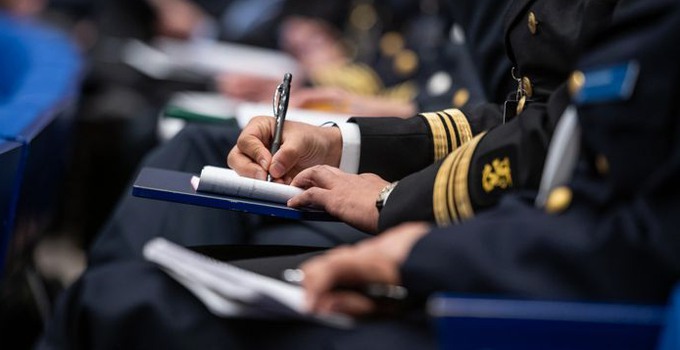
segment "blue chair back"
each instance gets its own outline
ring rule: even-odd
[[[30,19],[17,19],[0,11],[0,45],[3,49],[0,53],[0,96],[0,138],[3,142],[3,155],[0,159],[0,178],[3,182],[0,194],[0,219],[3,224],[0,228],[0,277],[4,273],[8,252],[12,246],[12,238],[19,230],[18,223],[25,222],[24,227],[46,228],[36,224],[53,203],[65,162],[67,133],[69,121],[65,120],[75,103],[79,89],[81,66],[80,54],[66,35]]]
[[[9,239],[17,206],[21,177],[21,171],[23,167],[22,161],[23,157],[23,145],[18,143],[4,140],[0,140],[0,240],[0,258],[4,261],[5,257],[4,255],[9,244],[8,239]]]
[[[0,79],[3,83],[0,86],[0,103],[4,104],[9,99],[15,95],[15,91],[18,89],[27,73],[29,64],[28,53],[27,49],[22,43],[19,37],[5,30],[0,31],[0,47],[9,54],[3,56],[2,61],[3,63],[0,67]],[[2,23],[2,17],[0,17],[0,23]]]
[[[662,306],[575,302],[474,298],[449,295],[439,295],[431,300],[429,306],[430,314],[434,316],[441,349],[625,349],[654,349],[657,345],[660,332],[665,322],[666,308]]]
[[[72,104],[77,96],[80,79],[81,59],[73,43],[64,34],[29,20],[16,19],[0,12],[0,44],[6,44],[0,54],[0,74],[4,87],[0,89],[0,137],[21,142],[28,143],[40,133],[59,113]]]

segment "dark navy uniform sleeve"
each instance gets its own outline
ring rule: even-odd
[[[651,219],[647,215],[631,216],[630,211],[637,203],[620,209],[602,218],[597,218],[599,207],[590,207],[579,201],[572,203],[573,209],[559,215],[548,214],[511,196],[501,203],[498,208],[462,225],[432,231],[416,245],[401,270],[403,283],[414,296],[426,297],[435,292],[447,291],[502,294],[519,297],[574,299],[592,299],[601,298],[661,303],[666,300],[667,294],[679,277],[677,257],[667,261],[661,253],[664,244],[640,244],[646,234],[628,219]],[[653,230],[654,239],[665,238],[662,231]]]
[[[462,145],[471,140],[473,136],[481,131],[472,129],[467,117],[459,109],[449,109],[444,111],[429,113],[423,113],[409,119],[391,118],[354,118],[349,120],[359,125],[361,133],[361,152],[359,173],[375,173],[390,181],[399,180],[405,176],[422,169],[442,159]]]

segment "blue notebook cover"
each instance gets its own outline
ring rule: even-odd
[[[575,302],[474,298],[443,294],[434,297],[429,301],[428,308],[430,315],[434,318],[441,349],[654,349],[657,345],[661,329],[665,322],[666,308],[662,306]]]
[[[290,219],[317,221],[338,221],[334,217],[324,211],[308,209],[295,209],[282,204],[256,200],[195,191],[192,187],[190,181],[194,174],[154,168],[143,168],[139,174],[133,186],[133,195],[139,197],[195,205],[223,209]]]

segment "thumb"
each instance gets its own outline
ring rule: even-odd
[[[281,178],[289,174],[290,171],[297,166],[300,161],[300,150],[299,145],[295,142],[288,141],[288,142],[282,144],[281,148],[273,155],[269,169],[269,173],[275,178]]]

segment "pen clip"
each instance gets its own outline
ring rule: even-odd
[[[279,84],[275,90],[273,95],[273,99],[272,103],[273,113],[274,117],[278,119],[281,109],[281,95],[283,91],[283,84]]]
[[[278,121],[282,114],[287,110],[289,94],[290,94],[290,87],[292,76],[290,73],[285,73],[283,82],[278,85],[274,92],[273,97],[272,106],[273,104],[273,112]]]

